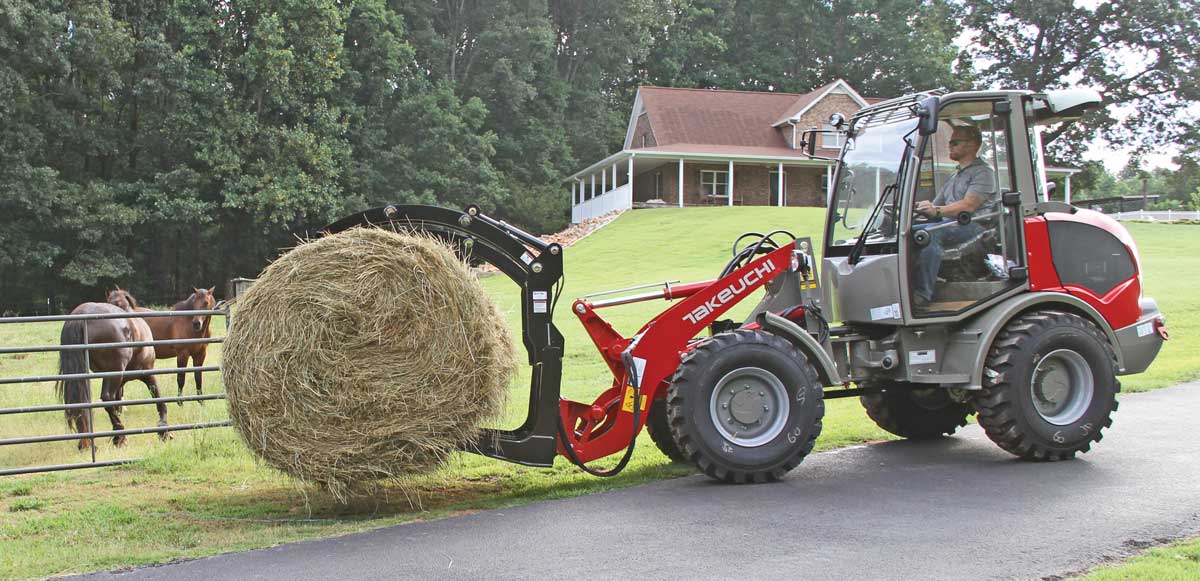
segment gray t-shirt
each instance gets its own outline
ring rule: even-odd
[[[996,190],[994,171],[980,159],[976,158],[972,163],[965,167],[959,169],[949,177],[932,203],[939,206],[946,205],[962,200],[969,191],[985,195],[990,202]]]

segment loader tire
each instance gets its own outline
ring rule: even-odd
[[[974,410],[969,403],[960,403],[951,399],[947,390],[940,387],[925,387],[903,382],[872,382],[861,386],[868,389],[881,389],[882,391],[861,396],[860,401],[868,416],[881,428],[893,434],[909,439],[931,439],[953,434],[958,428],[967,424],[967,419]]]
[[[1112,425],[1111,415],[1118,407],[1116,396],[1120,389],[1114,352],[1106,337],[1093,323],[1075,314],[1056,311],[1040,311],[1023,315],[1009,322],[991,346],[984,372],[983,389],[974,396],[973,402],[978,412],[978,422],[993,441],[1006,451],[1027,460],[1043,461],[1066,460],[1089,450],[1091,444],[1102,439],[1102,429]]]
[[[727,482],[742,483],[775,481],[797,466],[811,450],[821,430],[824,410],[823,389],[816,372],[803,353],[787,340],[764,331],[740,330],[717,335],[693,348],[684,358],[671,380],[666,403],[669,424],[673,440],[683,456],[710,477]]]
[[[661,452],[674,462],[686,462],[687,458],[673,439],[670,428],[665,398],[658,398],[651,404],[646,424],[646,428],[652,440]]]

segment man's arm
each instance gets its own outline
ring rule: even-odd
[[[988,196],[969,190],[962,200],[945,205],[936,205],[928,201],[919,202],[915,209],[919,213],[931,218],[953,217],[964,211],[972,214],[985,204]]]
[[[988,202],[991,196],[991,192],[995,192],[995,176],[990,167],[983,166],[986,171],[978,171],[972,176],[968,186],[968,190],[961,200],[943,205],[938,203],[936,196],[933,202],[920,202],[916,208],[917,212],[931,218],[953,217],[964,211],[972,214]]]

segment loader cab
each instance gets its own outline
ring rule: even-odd
[[[1040,196],[1042,179],[1033,179],[1041,147],[1025,129],[1022,92],[972,92],[966,93],[913,95],[867,107],[848,122],[847,138],[837,171],[826,230],[824,274],[838,320],[885,326],[958,321],[1026,287],[1022,206],[1031,207]]]

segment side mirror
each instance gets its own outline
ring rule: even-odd
[[[812,157],[814,156],[818,137],[822,132],[816,129],[811,129],[802,133],[800,148],[807,156]]]
[[[939,102],[938,97],[928,97],[917,103],[917,111],[919,119],[918,128],[920,135],[925,136],[934,134],[937,130],[938,124],[938,110]]]

